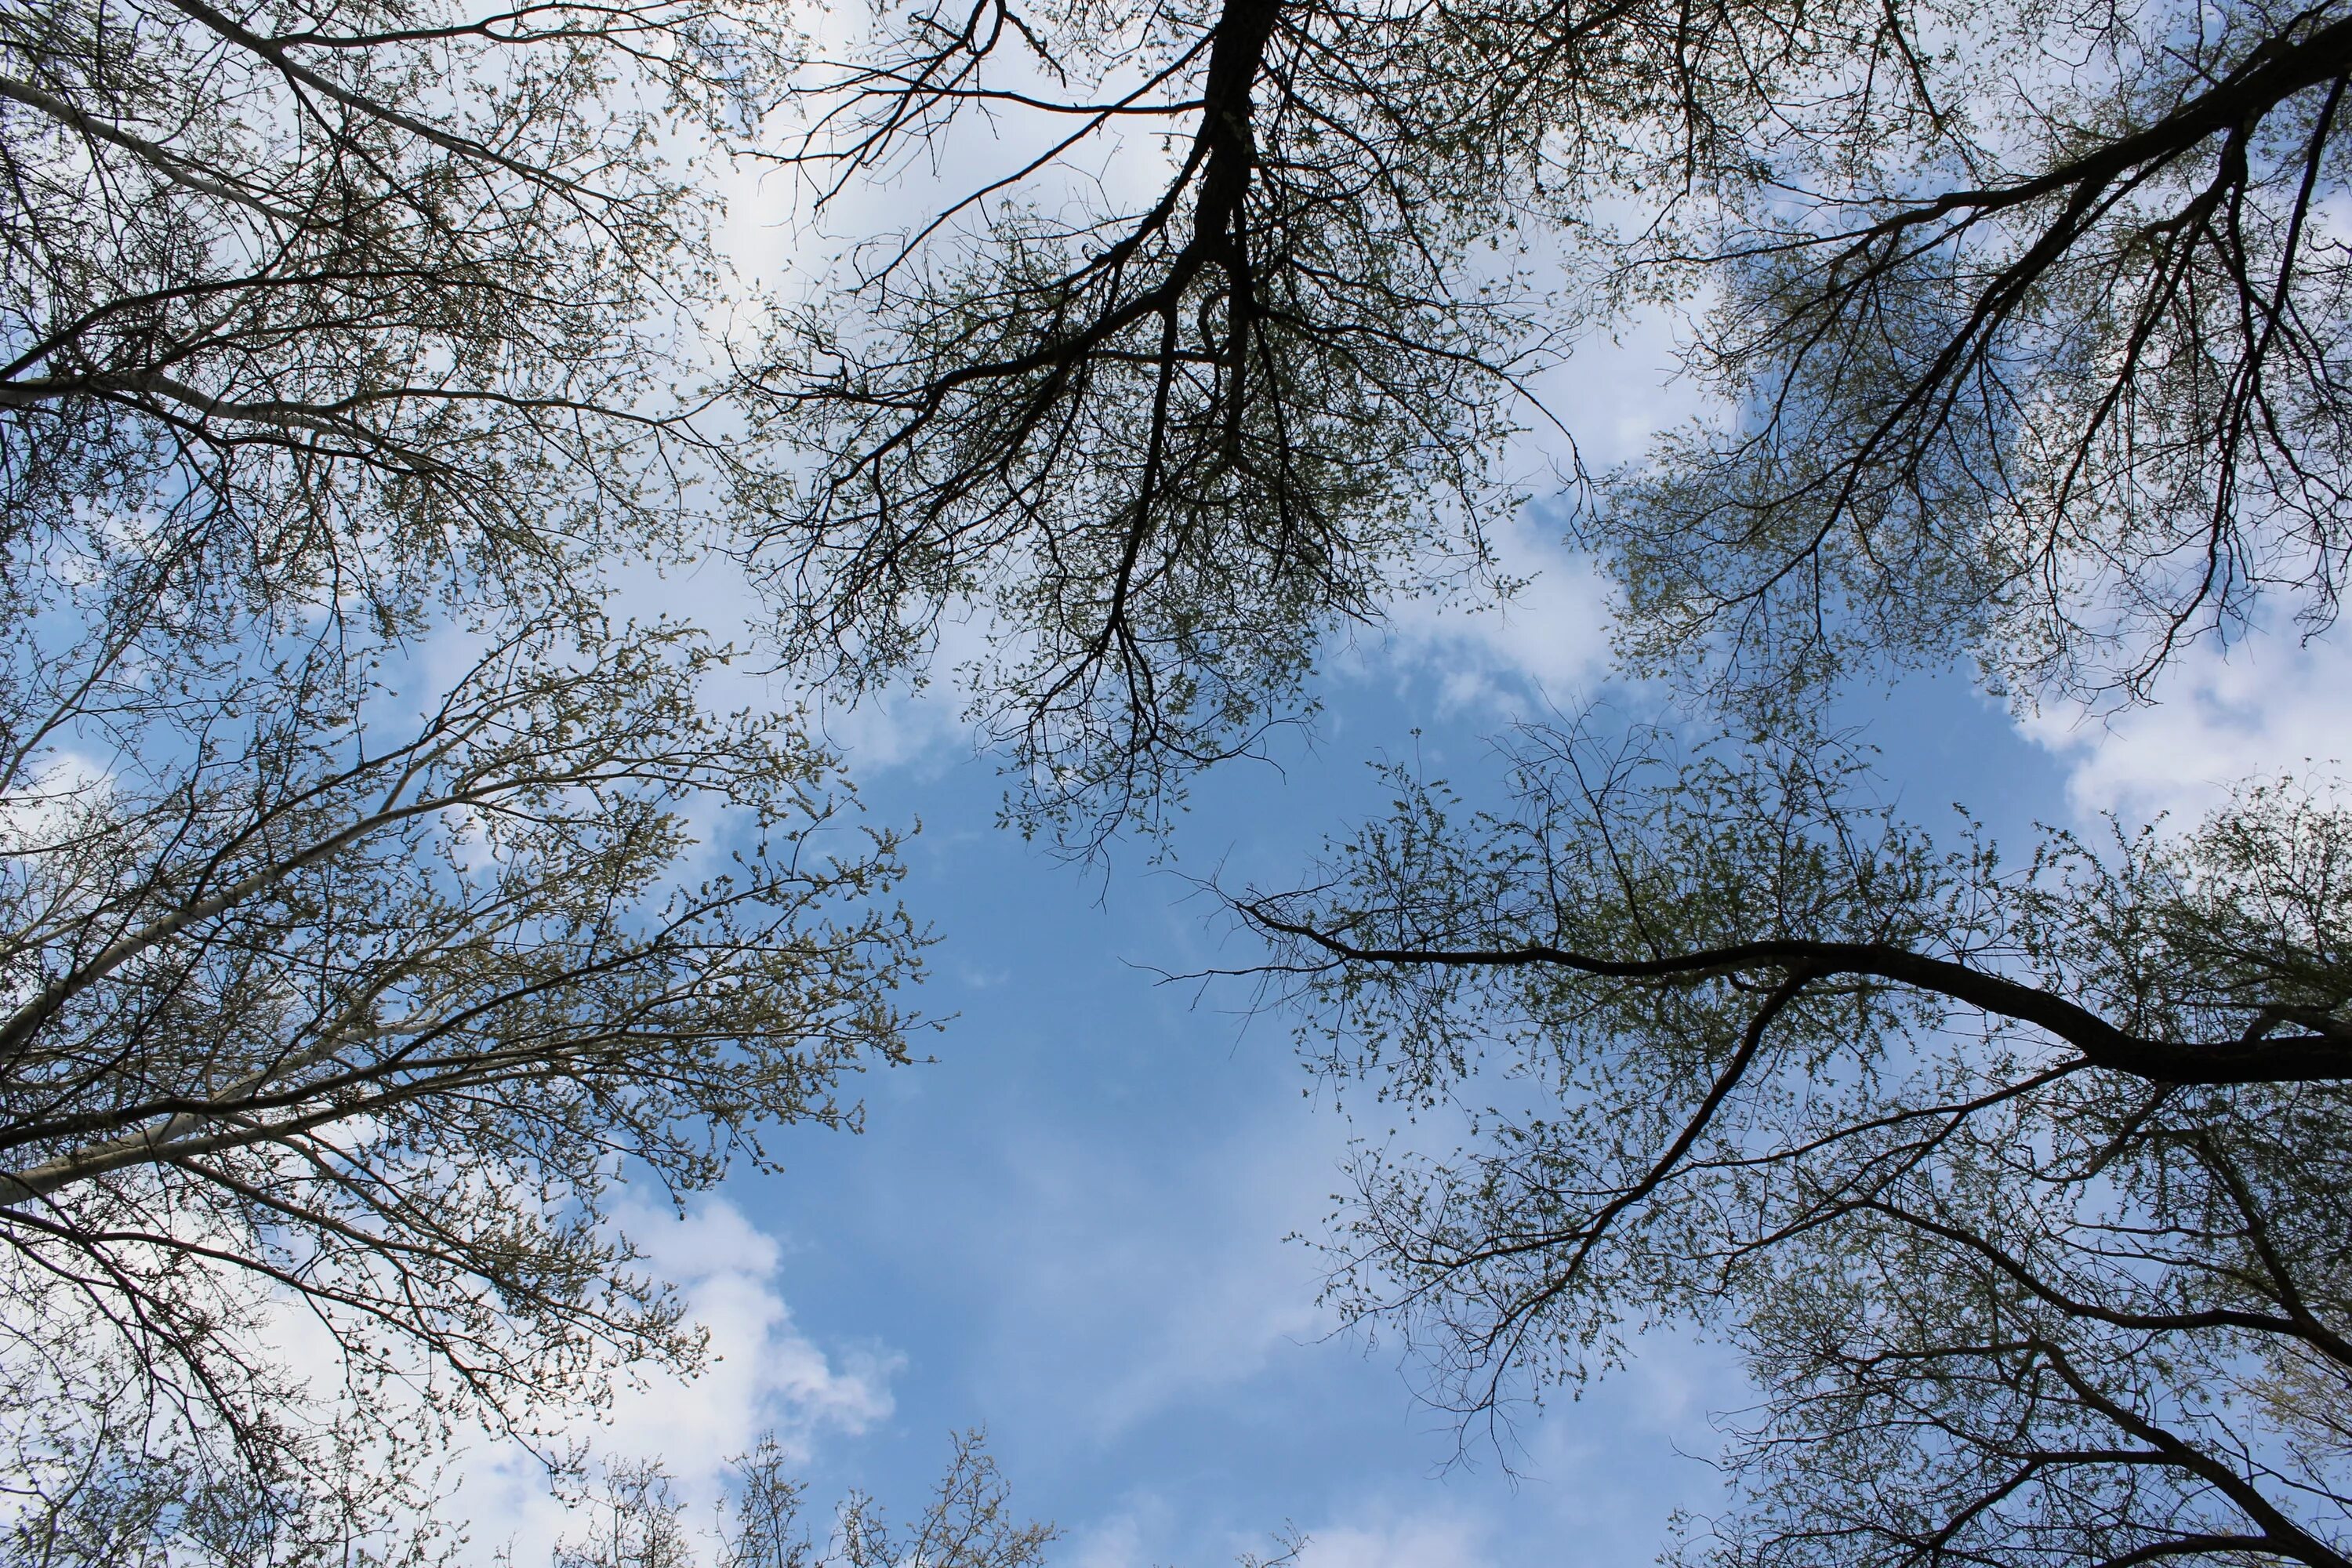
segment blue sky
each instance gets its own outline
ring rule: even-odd
[[[1450,1424],[1414,1398],[1412,1364],[1393,1343],[1346,1333],[1317,1303],[1316,1234],[1347,1138],[1389,1131],[1349,1122],[1300,1069],[1281,1017],[1244,1018],[1245,987],[1164,983],[1159,976],[1247,960],[1189,879],[1281,881],[1298,873],[1324,837],[1381,804],[1368,763],[1410,754],[1475,797],[1494,790],[1493,737],[1515,717],[1597,696],[1641,712],[1648,697],[1608,683],[1597,590],[1535,510],[1510,548],[1548,574],[1507,616],[1405,615],[1396,633],[1335,653],[1318,731],[1277,742],[1274,764],[1237,764],[1203,783],[1168,868],[1128,844],[1102,868],[1072,868],[993,826],[1000,782],[961,739],[949,695],[835,719],[869,810],[882,823],[920,821],[905,895],[939,937],[923,1006],[951,1020],[928,1041],[937,1061],[869,1079],[864,1136],[788,1131],[782,1175],[731,1181],[681,1224],[641,1211],[633,1227],[710,1324],[721,1360],[699,1384],[626,1392],[593,1440],[608,1454],[662,1456],[693,1498],[713,1497],[720,1458],[767,1426],[782,1432],[820,1500],[857,1486],[911,1508],[945,1461],[950,1430],[984,1424],[1023,1510],[1065,1527],[1057,1561],[1085,1568],[1225,1563],[1287,1521],[1310,1533],[1309,1568],[1647,1563],[1678,1507],[1705,1512],[1716,1494],[1710,1416],[1744,1402],[1736,1357],[1683,1333],[1644,1339],[1623,1372],[1517,1424],[1513,1475],[1475,1442],[1459,1463]],[[1886,781],[1914,818],[1937,825],[1959,800],[2012,843],[2038,821],[2084,824],[2102,810],[2192,815],[2231,780],[2334,754],[2351,660],[2338,639],[2194,655],[2158,706],[2108,723],[2012,716],[1949,673],[1848,698],[1842,715],[1885,748]],[[482,1447],[458,1500],[480,1546],[512,1542],[521,1563],[562,1524],[528,1463]]]
[[[1020,1509],[1065,1528],[1056,1561],[1078,1568],[1226,1563],[1288,1521],[1312,1536],[1306,1568],[1472,1568],[1648,1563],[1677,1507],[1704,1513],[1717,1496],[1711,1416],[1745,1401],[1736,1356],[1684,1333],[1650,1336],[1617,1375],[1517,1423],[1514,1469],[1475,1443],[1459,1463],[1451,1425],[1414,1398],[1412,1367],[1393,1343],[1346,1333],[1316,1302],[1318,1233],[1348,1138],[1388,1130],[1349,1123],[1298,1067],[1282,1018],[1244,1019],[1244,987],[1163,984],[1159,976],[1246,961],[1187,878],[1286,883],[1323,841],[1383,801],[1367,763],[1411,755],[1475,799],[1494,794],[1493,738],[1515,719],[1601,697],[1638,714],[1655,699],[1610,681],[1605,594],[1540,500],[1500,543],[1505,569],[1536,581],[1507,612],[1464,616],[1413,603],[1328,661],[1318,731],[1277,742],[1273,764],[1236,764],[1202,783],[1167,868],[1126,844],[1103,867],[1073,868],[994,826],[1001,784],[966,740],[950,690],[829,719],[874,818],[900,826],[920,817],[905,898],[939,937],[923,1007],[952,1021],[927,1042],[937,1061],[868,1080],[866,1134],[786,1133],[781,1176],[733,1179],[679,1222],[640,1209],[631,1227],[709,1326],[721,1359],[699,1383],[625,1391],[591,1439],[608,1455],[662,1458],[699,1508],[715,1498],[723,1457],[774,1427],[822,1500],[857,1486],[908,1510],[944,1466],[951,1429],[985,1425]],[[2087,826],[2103,811],[2193,817],[2234,780],[2341,755],[2352,647],[2335,637],[2195,650],[2171,674],[2157,705],[2102,722],[2063,710],[2017,717],[1948,671],[1850,696],[1839,714],[1884,749],[1886,784],[1914,819],[1939,826],[1961,801],[2001,839],[2021,845],[2036,821]],[[1674,333],[1654,319],[1578,353],[1541,391],[1596,468],[1631,457],[1695,405],[1673,382]],[[454,1507],[482,1552],[511,1542],[516,1563],[537,1563],[564,1521],[526,1458],[484,1444],[468,1458]],[[743,605],[739,585],[716,574],[631,588],[631,598],[724,628]],[[729,248],[754,274],[793,270],[793,231],[761,220],[761,198],[740,192]],[[833,220],[846,234],[916,210],[921,188],[855,195]]]
[[[771,1142],[781,1173],[740,1174],[675,1216],[647,1194],[623,1198],[621,1219],[710,1332],[716,1361],[693,1383],[647,1378],[577,1431],[603,1457],[661,1459],[699,1514],[717,1499],[727,1458],[771,1430],[787,1446],[819,1505],[860,1488],[903,1513],[919,1507],[959,1429],[984,1426],[1021,1511],[1059,1522],[1067,1568],[1225,1564],[1292,1525],[1311,1538],[1301,1568],[1573,1568],[1650,1562],[1678,1509],[1704,1514],[1718,1500],[1715,1419],[1748,1397],[1731,1351],[1671,1326],[1635,1342],[1625,1365],[1578,1396],[1519,1413],[1501,1451],[1417,1399],[1415,1364],[1395,1341],[1350,1330],[1319,1303],[1316,1248],[1350,1138],[1444,1141],[1445,1128],[1352,1120],[1299,1065],[1283,1016],[1250,1014],[1245,983],[1168,980],[1252,959],[1196,880],[1289,884],[1327,838],[1383,805],[1372,764],[1409,757],[1476,802],[1496,794],[1496,739],[1514,721],[1602,698],[1631,716],[1654,712],[1658,699],[1612,678],[1605,593],[1540,495],[1498,542],[1505,572],[1533,580],[1516,604],[1480,615],[1408,602],[1326,660],[1318,723],[1202,781],[1163,860],[1134,842],[1076,867],[996,826],[1002,783],[969,743],[950,687],[827,718],[873,821],[922,829],[907,846],[906,902],[938,937],[919,1008],[945,1024],[918,1043],[936,1059],[867,1079],[863,1135],[788,1128]],[[2036,824],[2194,816],[2233,781],[2340,758],[2352,698],[2352,637],[2193,649],[2147,708],[2102,721],[2063,709],[2020,715],[1979,693],[1963,671],[1928,672],[1843,698],[1839,715],[1885,749],[1885,782],[1915,820],[1939,826],[1961,802],[1999,837],[2022,847]],[[1578,352],[1538,389],[1595,469],[1640,455],[1652,433],[1695,412],[1666,321],[1649,317]],[[528,1453],[481,1436],[453,1464],[448,1515],[470,1532],[477,1560],[538,1568],[569,1520]],[[905,183],[852,191],[825,217],[836,238],[911,221],[1035,144],[972,134],[928,147]],[[745,183],[721,244],[731,260],[781,296],[803,282],[808,215]],[[680,614],[735,636],[753,612],[740,583],[719,569],[623,584],[621,610]],[[1147,147],[1073,177],[1108,188],[1165,174]],[[1561,457],[1537,436],[1511,461],[1531,474]],[[791,700],[754,680],[751,700]]]

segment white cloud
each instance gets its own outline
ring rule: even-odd
[[[1153,1266],[1153,1237],[1143,1237],[1117,1261],[1127,1282],[1149,1281],[1150,1301],[1134,1301],[1138,1342],[1099,1387],[1093,1400],[1095,1415],[1104,1432],[1118,1432],[1187,1400],[1212,1398],[1252,1383],[1280,1349],[1317,1340],[1330,1330],[1327,1315],[1312,1304],[1313,1279],[1295,1249],[1263,1233],[1246,1233],[1244,1243],[1213,1258],[1183,1259],[1190,1266]],[[1234,1218],[1247,1224],[1258,1217],[1245,1211]]]
[[[2184,656],[2166,683],[2161,702],[2102,720],[2074,710],[2047,710],[2018,721],[2026,735],[2067,762],[2069,804],[2082,816],[2110,811],[2138,821],[2166,811],[2189,823],[2217,804],[2241,781],[2284,773],[2339,774],[2351,754],[2352,638],[2339,633],[2299,646],[2288,637],[2258,637],[2226,650],[2204,644]]]
[[[818,1429],[860,1432],[892,1411],[887,1380],[898,1363],[862,1353],[845,1354],[837,1363],[798,1330],[776,1286],[782,1249],[731,1204],[714,1197],[682,1219],[640,1207],[625,1210],[617,1217],[645,1250],[653,1271],[678,1284],[693,1319],[709,1330],[714,1365],[693,1384],[653,1384],[618,1395],[614,1411],[614,1439],[604,1446],[618,1456],[673,1458],[696,1450],[741,1451],[771,1426],[787,1447],[804,1455]]]
[[[1234,1396],[1286,1346],[1319,1338],[1331,1325],[1314,1301],[1317,1260],[1279,1238],[1288,1230],[1303,1228],[1329,1188],[1333,1150],[1315,1140],[1276,1141],[1243,1134],[1160,1169],[1118,1168],[1097,1148],[1037,1148],[1026,1152],[1018,1173],[1035,1249],[1023,1248],[1004,1354],[1017,1362],[1006,1394],[1017,1397],[1047,1388],[1097,1437],[1112,1437],[1173,1406]],[[1029,1320],[1048,1316],[1057,1326],[1053,1354],[1064,1363],[1058,1376],[1033,1359],[1044,1347],[1027,1331]],[[1066,1245],[1071,1235],[1089,1239],[1083,1247]]]
[[[600,1458],[617,1460],[659,1459],[667,1467],[697,1524],[709,1520],[725,1481],[727,1462],[770,1430],[793,1457],[805,1458],[822,1436],[860,1434],[894,1409],[888,1384],[899,1359],[864,1351],[830,1354],[798,1329],[777,1286],[782,1249],[730,1202],[712,1197],[680,1220],[665,1211],[630,1205],[620,1216],[654,1270],[677,1285],[693,1319],[709,1330],[712,1364],[698,1379],[656,1378],[617,1390],[606,1422],[579,1430]],[[506,1549],[518,1565],[545,1562],[559,1535],[581,1528],[551,1494],[542,1467],[516,1445],[486,1443],[463,1457],[443,1517],[465,1522],[478,1562]]]
[[[1494,1560],[1487,1549],[1487,1529],[1457,1514],[1424,1512],[1375,1519],[1369,1522],[1328,1525],[1307,1531],[1307,1542],[1298,1557],[1298,1568],[1479,1568]]]
[[[1483,1568],[1496,1561],[1491,1523],[1458,1508],[1400,1511],[1377,1500],[1342,1509],[1340,1516],[1299,1532],[1307,1539],[1296,1560],[1296,1568]],[[1180,1524],[1174,1510],[1160,1496],[1143,1495],[1068,1540],[1054,1558],[1057,1568],[1148,1568],[1165,1560],[1166,1544]],[[1263,1561],[1279,1553],[1286,1542],[1273,1536],[1235,1533],[1204,1560],[1235,1563],[1253,1556]]]
[[[21,855],[50,843],[71,827],[75,811],[114,781],[109,767],[70,748],[58,748],[30,756],[16,776],[14,788],[0,797],[0,852]]]
[[[1387,637],[1358,650],[1357,674],[1391,675],[1409,687],[1433,680],[1440,713],[1481,710],[1505,718],[1530,717],[1547,706],[1563,703],[1605,674],[1612,619],[1604,580],[1592,558],[1559,542],[1556,529],[1530,509],[1524,509],[1493,538],[1498,566],[1505,576],[1528,580],[1518,595],[1500,605],[1412,598],[1391,605]]]
[[[822,684],[775,669],[773,650],[761,639],[772,608],[733,558],[715,552],[688,569],[659,573],[642,566],[615,575],[615,614],[691,622],[744,651],[725,672],[712,674],[704,699],[713,710],[804,710],[814,731],[842,757],[852,777],[865,780],[888,769],[907,768],[926,775],[974,752],[975,732],[963,715],[969,699],[953,674],[959,666],[987,655],[995,624],[982,607],[954,605],[938,620],[936,654],[925,662],[937,677],[919,688],[906,677],[853,704],[828,692]]]
[[[989,657],[995,624],[992,617],[973,606],[957,606],[940,618],[937,648],[926,664],[933,678],[919,687],[905,678],[854,704],[828,700],[822,690],[808,692],[820,734],[841,752],[854,777],[867,778],[886,770],[908,769],[920,777],[931,777],[944,765],[972,756],[979,746],[979,732],[964,715],[970,698],[957,672],[961,665]]]
[[[1055,1554],[1055,1568],[1148,1568],[1156,1562],[1147,1542],[1165,1537],[1171,1526],[1171,1510],[1159,1498],[1145,1498],[1072,1536]]]

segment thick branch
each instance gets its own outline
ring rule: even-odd
[[[1299,940],[1344,962],[1470,968],[1556,967],[1604,979],[1695,980],[1765,969],[1806,971],[1824,980],[1848,975],[1880,979],[2037,1026],[2076,1049],[2090,1065],[2160,1083],[2209,1084],[2352,1080],[2352,1041],[2336,1031],[2206,1042],[2174,1041],[2131,1035],[2080,1005],[2030,984],[1889,944],[1780,939],[1733,944],[1659,958],[1631,960],[1601,958],[1537,942],[1480,950],[1364,946],[1276,914],[1267,904],[1240,904],[1245,917],[1268,931]]]

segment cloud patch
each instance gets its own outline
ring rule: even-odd
[[[2185,827],[2221,803],[2237,783],[2282,773],[2340,775],[2352,749],[2346,693],[2352,690],[2352,638],[2339,632],[2299,645],[2286,637],[2257,637],[2228,648],[2202,643],[2180,658],[2160,702],[2103,719],[2056,707],[2018,720],[2023,733],[2066,763],[2068,804],[2081,818],[2111,812],[2134,822],[2169,813]]]
[[[1493,542],[1499,572],[1527,584],[1514,597],[1501,604],[1405,598],[1390,605],[1386,637],[1356,649],[1353,661],[1339,661],[1340,671],[1373,679],[1387,674],[1410,689],[1433,682],[1440,714],[1484,713],[1506,719],[1532,718],[1601,679],[1608,669],[1612,620],[1606,581],[1593,558],[1563,543],[1538,509],[1528,508],[1496,532]]]
[[[1413,1514],[1369,1523],[1336,1525],[1311,1532],[1297,1560],[1297,1568],[1481,1568],[1494,1561],[1486,1548],[1486,1531],[1468,1521],[1454,1515]]]
[[[709,1331],[712,1363],[699,1379],[653,1378],[616,1390],[607,1419],[577,1432],[606,1460],[662,1460],[698,1525],[710,1520],[723,1492],[729,1460],[772,1430],[789,1455],[805,1459],[824,1437],[856,1436],[887,1417],[895,1406],[889,1385],[900,1358],[870,1351],[827,1352],[797,1327],[779,1289],[782,1247],[727,1200],[712,1197],[681,1218],[644,1205],[627,1205],[618,1217],[646,1252],[650,1268],[677,1284],[693,1319]],[[467,1521],[474,1562],[488,1565],[503,1553],[515,1564],[545,1562],[560,1536],[579,1531],[580,1522],[551,1495],[544,1468],[516,1445],[485,1443],[461,1457],[444,1517]]]

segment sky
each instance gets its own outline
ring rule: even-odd
[[[904,896],[938,938],[921,1007],[947,1024],[923,1042],[934,1059],[869,1079],[863,1135],[788,1130],[780,1175],[732,1178],[678,1219],[637,1205],[624,1218],[711,1331],[719,1360],[700,1381],[625,1390],[592,1442],[611,1458],[661,1458],[700,1509],[716,1498],[725,1458],[775,1430],[820,1500],[860,1488],[909,1512],[947,1461],[950,1432],[983,1426],[1020,1510],[1063,1527],[1055,1561],[1078,1568],[1229,1563],[1288,1524],[1307,1533],[1307,1568],[1642,1563],[1654,1556],[1677,1509],[1704,1516],[1718,1497],[1715,1418],[1746,1403],[1736,1354],[1685,1332],[1654,1333],[1598,1386],[1518,1416],[1500,1450],[1418,1400],[1413,1362],[1393,1342],[1349,1331],[1318,1302],[1318,1237],[1349,1139],[1388,1136],[1385,1124],[1351,1121],[1300,1068],[1282,1017],[1252,1016],[1246,985],[1168,979],[1248,959],[1198,881],[1284,883],[1333,835],[1381,805],[1371,763],[1407,757],[1476,798],[1495,794],[1494,738],[1513,721],[1597,698],[1635,712],[1652,698],[1609,678],[1604,596],[1541,506],[1531,506],[1506,547],[1538,580],[1506,613],[1469,616],[1403,606],[1391,631],[1333,651],[1318,727],[1205,780],[1164,864],[1130,844],[1092,868],[1060,861],[994,826],[1002,784],[962,733],[950,693],[835,717],[832,728],[875,820],[919,826]],[[2190,655],[2155,706],[2112,719],[2011,714],[1955,674],[1920,676],[1845,699],[1841,715],[1883,749],[1886,783],[1913,818],[1933,825],[1957,801],[2015,844],[2038,822],[2088,826],[2103,813],[2191,820],[2238,779],[2340,756],[2352,652],[2337,636],[2301,647],[2282,638]],[[527,1458],[478,1444],[450,1506],[477,1544],[534,1563],[567,1524]],[[687,604],[720,587],[672,584]]]
[[[660,1458],[699,1511],[716,1498],[726,1458],[772,1429],[821,1500],[859,1488],[908,1513],[947,1463],[951,1432],[983,1426],[1020,1511],[1060,1524],[1055,1561],[1076,1568],[1226,1563],[1290,1526],[1307,1534],[1305,1568],[1496,1568],[1649,1563],[1679,1509],[1703,1517],[1719,1498],[1717,1420],[1748,1400],[1736,1353],[1685,1331],[1655,1332],[1597,1385],[1518,1415],[1499,1449],[1418,1399],[1414,1363],[1396,1343],[1349,1330],[1318,1301],[1319,1236],[1349,1139],[1388,1137],[1386,1123],[1352,1121],[1300,1067],[1283,1017],[1251,1015],[1247,985],[1168,979],[1249,959],[1198,881],[1286,883],[1330,837],[1382,805],[1372,764],[1409,757],[1475,800],[1496,795],[1495,738],[1515,721],[1601,700],[1639,714],[1657,699],[1611,676],[1606,593],[1540,495],[1499,542],[1506,570],[1534,580],[1513,605],[1478,615],[1408,603],[1326,660],[1319,723],[1204,780],[1164,862],[1127,843],[1097,866],[1071,866],[994,826],[1003,786],[943,689],[827,719],[874,820],[912,825],[905,899],[938,938],[920,1007],[947,1025],[922,1043],[935,1059],[869,1079],[863,1134],[788,1130],[779,1175],[734,1177],[677,1217],[625,1205],[625,1224],[710,1330],[719,1358],[702,1379],[625,1389],[591,1441],[609,1458]],[[1933,826],[1962,802],[2000,838],[2021,844],[2036,825],[2195,817],[2237,780],[2341,756],[2352,647],[2340,634],[2304,646],[2284,637],[2189,654],[2149,707],[2101,720],[2062,710],[2018,715],[1949,671],[1848,695],[1838,716],[1883,749],[1885,782],[1912,816]],[[1673,378],[1674,333],[1653,320],[1578,353],[1544,390],[1596,467],[1631,456],[1693,405]],[[568,1524],[528,1457],[482,1441],[464,1458],[451,1508],[480,1554],[535,1564]],[[742,608],[740,587],[716,571],[662,584],[656,605],[721,624]],[[789,241],[745,192],[729,244],[756,271]],[[830,220],[851,231],[921,200],[903,184]]]
[[[729,1458],[773,1433],[818,1503],[863,1489],[902,1516],[918,1510],[961,1431],[983,1428],[1020,1513],[1057,1522],[1065,1568],[1220,1565],[1301,1532],[1301,1568],[1599,1568],[1651,1562],[1682,1513],[1703,1518],[1720,1502],[1719,1428],[1751,1398],[1732,1347],[1671,1325],[1635,1341],[1622,1364],[1589,1387],[1517,1411],[1500,1437],[1466,1432],[1425,1401],[1410,1348],[1343,1321],[1320,1300],[1322,1237],[1351,1140],[1444,1143],[1447,1129],[1354,1115],[1301,1066],[1283,1016],[1257,1011],[1247,982],[1197,977],[1255,956],[1201,883],[1290,885],[1326,843],[1386,803],[1375,768],[1404,758],[1477,802],[1498,796],[1497,742],[1513,723],[1600,702],[1640,717],[1661,700],[1612,672],[1608,595],[1592,563],[1567,546],[1558,500],[1540,490],[1496,541],[1503,574],[1528,581],[1512,604],[1478,612],[1413,600],[1327,653],[1317,723],[1202,780],[1165,855],[1131,841],[1076,865],[1000,827],[995,760],[975,753],[949,684],[824,717],[873,822],[914,832],[902,896],[936,939],[919,1009],[942,1025],[916,1042],[929,1059],[867,1077],[861,1133],[791,1127],[769,1141],[779,1172],[740,1172],[676,1215],[649,1194],[624,1194],[616,1218],[709,1332],[714,1359],[697,1379],[643,1378],[576,1430],[604,1460],[659,1459],[701,1519],[720,1494]],[[2021,845],[2041,824],[2192,820],[2243,778],[2336,765],[2352,710],[2352,637],[2284,637],[2194,647],[2168,672],[2153,705],[2112,716],[2010,710],[1951,669],[1843,695],[1836,717],[1883,748],[1885,783],[1913,819],[1937,826],[1961,803],[1999,838]],[[1639,456],[1654,433],[1695,413],[1671,322],[1651,316],[1580,347],[1539,389],[1593,468]],[[444,1511],[476,1561],[534,1568],[580,1529],[522,1448],[477,1435],[453,1462]],[[851,237],[913,220],[1025,147],[1015,136],[958,138],[889,184],[854,191],[824,217],[824,232]],[[750,279],[788,293],[812,230],[749,173],[734,180],[723,248]],[[740,582],[719,565],[623,584],[621,612],[683,614],[730,636],[754,612]],[[1087,174],[1105,189],[1154,177],[1147,154]],[[1531,473],[1560,456],[1538,435],[1516,456]],[[750,676],[749,700],[793,700]]]

